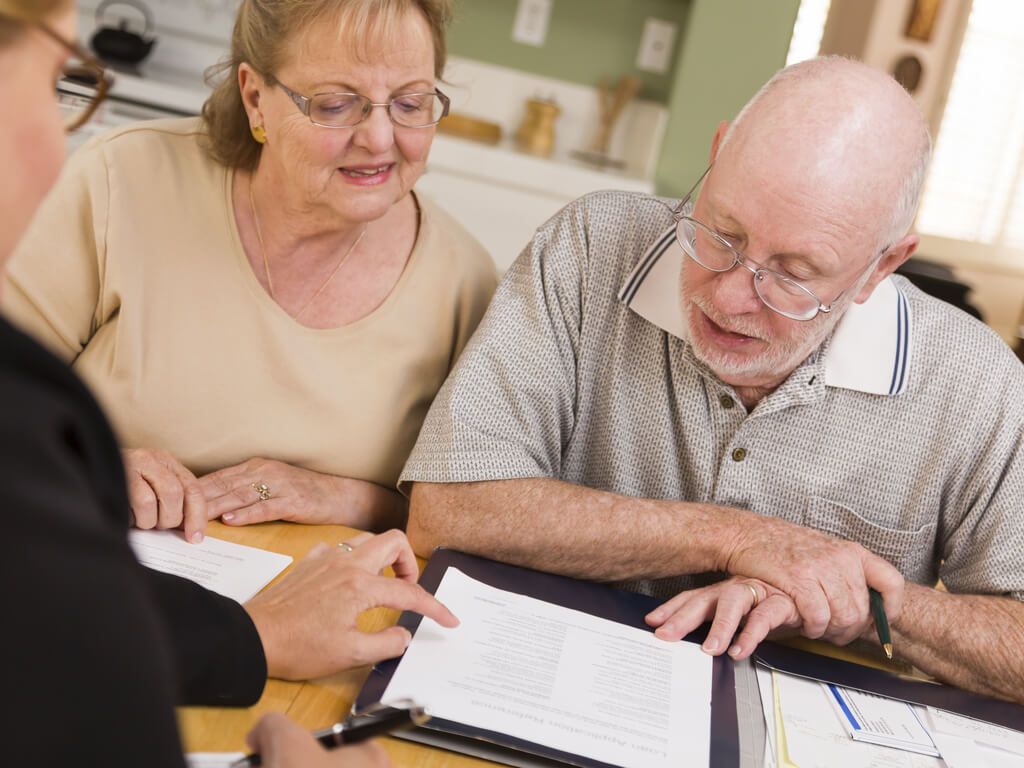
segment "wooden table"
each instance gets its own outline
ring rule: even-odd
[[[248,751],[244,740],[247,733],[264,714],[274,711],[286,713],[294,720],[310,730],[331,725],[346,715],[370,670],[367,666],[326,678],[305,682],[291,682],[269,679],[260,702],[247,709],[228,708],[188,707],[178,709],[185,750],[191,752],[227,752]],[[319,542],[338,543],[355,535],[359,532],[342,526],[307,526],[288,523],[269,523],[236,529],[213,521],[207,533],[216,538],[290,555],[297,561]],[[387,738],[379,740],[395,765],[412,768],[476,768],[496,765],[490,762],[399,740]],[[382,608],[367,612],[360,617],[359,628],[365,631],[375,631],[393,625],[399,612]],[[425,562],[420,560],[421,571]]]
[[[186,752],[228,752],[247,751],[244,740],[246,734],[264,714],[274,711],[286,713],[294,720],[310,730],[325,727],[343,718],[349,710],[370,670],[364,667],[314,681],[292,682],[269,679],[260,702],[246,709],[188,707],[178,709]],[[270,523],[242,528],[232,528],[213,521],[208,530],[209,536],[290,555],[297,561],[319,542],[337,543],[355,536],[359,532],[342,526],[306,526],[288,523]],[[477,768],[497,765],[491,762],[387,737],[380,740],[395,766],[414,768]],[[793,639],[789,643],[803,649],[892,670],[879,656],[871,657],[816,641]],[[365,631],[375,631],[393,625],[399,616],[397,611],[382,608],[367,612],[360,617],[359,628]],[[419,560],[421,570],[426,562]]]

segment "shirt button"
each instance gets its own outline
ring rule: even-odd
[[[734,408],[735,402],[732,397],[726,394],[721,394],[719,400],[721,407],[728,410]]]
[[[743,462],[747,455],[746,449],[740,447],[734,449],[731,454],[733,461],[738,462]]]

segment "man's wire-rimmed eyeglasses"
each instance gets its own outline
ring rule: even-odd
[[[755,292],[764,305],[776,313],[793,320],[806,321],[813,319],[820,313],[829,314],[835,302],[852,286],[845,287],[830,304],[825,304],[809,289],[795,280],[778,272],[762,267],[748,258],[719,233],[691,216],[694,208],[693,199],[694,192],[712,169],[713,163],[704,172],[672,212],[676,225],[676,239],[683,251],[696,263],[707,270],[718,273],[728,272],[738,265],[752,273]],[[872,268],[889,249],[888,244],[867,267]],[[853,283],[857,282],[868,269],[864,269]]]

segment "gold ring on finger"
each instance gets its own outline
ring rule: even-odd
[[[340,548],[345,552],[353,552],[355,548],[346,542],[341,542],[336,545]]]
[[[757,606],[761,600],[761,596],[755,586],[749,582],[742,582],[742,584],[748,588],[751,592],[753,600],[752,608]]]
[[[262,482],[255,482],[251,484],[251,488],[256,491],[260,501],[265,501],[271,498],[272,495],[268,485]]]

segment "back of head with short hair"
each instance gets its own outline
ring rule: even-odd
[[[372,42],[388,37],[394,25],[409,12],[418,12],[424,16],[431,31],[435,60],[435,76],[441,77],[446,63],[446,30],[452,14],[452,0],[243,0],[239,8],[232,37],[230,55],[226,60],[208,71],[207,78],[215,90],[205,104],[202,112],[209,135],[209,150],[214,159],[228,167],[249,170],[255,169],[259,159],[260,145],[251,139],[249,123],[238,86],[238,68],[246,62],[272,83],[277,71],[284,65],[288,47],[313,23],[333,23],[361,57],[372,56]]]

